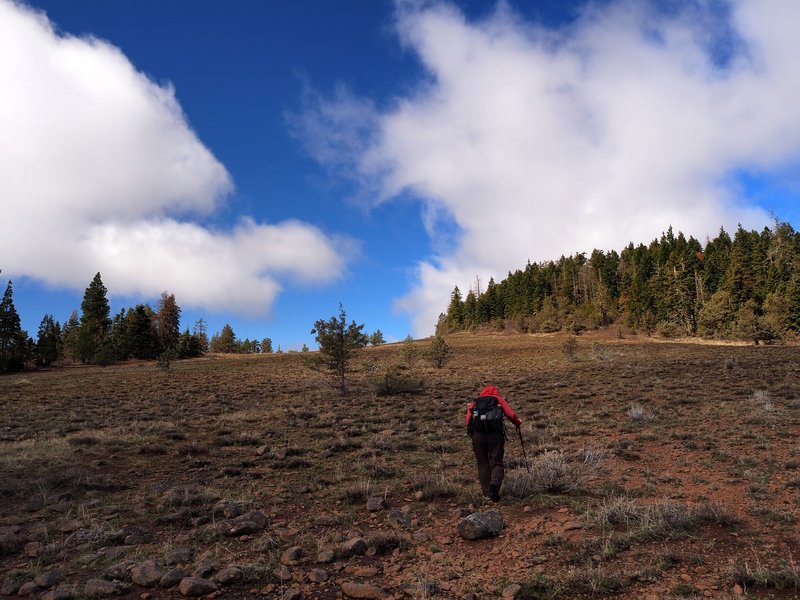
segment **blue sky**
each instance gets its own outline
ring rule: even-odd
[[[800,45],[790,26],[800,14],[793,2],[642,2],[437,2],[339,1],[253,2],[118,0],[0,2],[0,130],[5,131],[0,158],[0,194],[10,209],[0,229],[0,269],[14,281],[15,305],[32,336],[46,312],[66,321],[95,272],[102,272],[114,312],[142,301],[154,304],[163,289],[175,294],[187,328],[202,316],[213,333],[229,322],[239,337],[270,338],[285,350],[313,344],[313,321],[335,315],[341,301],[350,317],[393,340],[430,334],[454,284],[466,290],[476,276],[499,278],[526,263],[595,248],[618,249],[629,241],[649,241],[670,225],[703,240],[723,226],[764,227],[774,215],[799,227],[797,176],[800,136],[794,108],[800,84],[793,62]]]

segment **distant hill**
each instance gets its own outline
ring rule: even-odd
[[[696,336],[769,342],[797,334],[800,329],[800,235],[789,224],[776,221],[775,225],[760,232],[744,230],[740,225],[732,238],[724,229],[704,246],[696,239],[674,234],[672,228],[647,246],[630,244],[620,252],[595,250],[588,257],[582,253],[547,262],[529,264],[497,283],[491,278],[485,290],[470,289],[464,297],[458,286],[453,290],[447,313],[439,316],[437,333],[462,331],[488,325],[498,328],[511,326],[522,331],[547,332],[566,330],[576,333],[618,322],[637,332],[667,337]]]

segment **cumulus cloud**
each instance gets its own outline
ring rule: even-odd
[[[429,233],[438,236],[436,214],[446,214],[457,230],[457,242],[418,265],[415,287],[397,305],[413,314],[416,334],[430,333],[455,284],[466,290],[475,276],[500,278],[529,259],[540,261],[595,248],[620,249],[630,241],[647,243],[669,226],[702,239],[724,227],[759,227],[769,222],[768,213],[741,197],[733,176],[740,170],[764,172],[784,167],[800,155],[800,122],[796,117],[796,98],[800,97],[800,74],[794,59],[800,52],[800,40],[792,29],[800,17],[800,5],[790,0],[740,0],[726,4],[671,3],[669,12],[646,0],[619,0],[601,5],[587,4],[574,22],[557,30],[526,21],[502,2],[487,18],[471,23],[455,6],[445,2],[399,2],[395,29],[401,42],[418,57],[425,73],[415,90],[382,110],[343,94],[307,108],[308,119],[318,124],[334,114],[341,129],[343,116],[376,125],[366,134],[353,127],[358,143],[349,148],[358,180],[379,190],[380,202],[410,193],[424,202]]]
[[[229,173],[192,131],[170,85],[158,85],[139,72],[117,48],[102,40],[59,35],[45,15],[20,4],[0,0],[0,197],[3,203],[0,224],[0,253],[4,275],[23,275],[56,285],[82,289],[99,270],[111,292],[135,296],[156,296],[165,289],[175,294],[182,305],[230,310],[244,314],[266,314],[283,281],[317,282],[340,276],[353,243],[330,237],[314,227],[293,221],[270,225],[243,219],[233,230],[211,230],[192,220],[213,215],[234,187]]]

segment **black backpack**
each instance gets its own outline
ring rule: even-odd
[[[496,396],[481,396],[474,400],[469,426],[469,432],[476,431],[484,433],[504,431],[504,414]]]

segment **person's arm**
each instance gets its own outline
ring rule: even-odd
[[[506,418],[507,418],[514,424],[516,428],[520,428],[522,421],[511,407],[504,398],[498,396],[498,402],[500,405]]]

